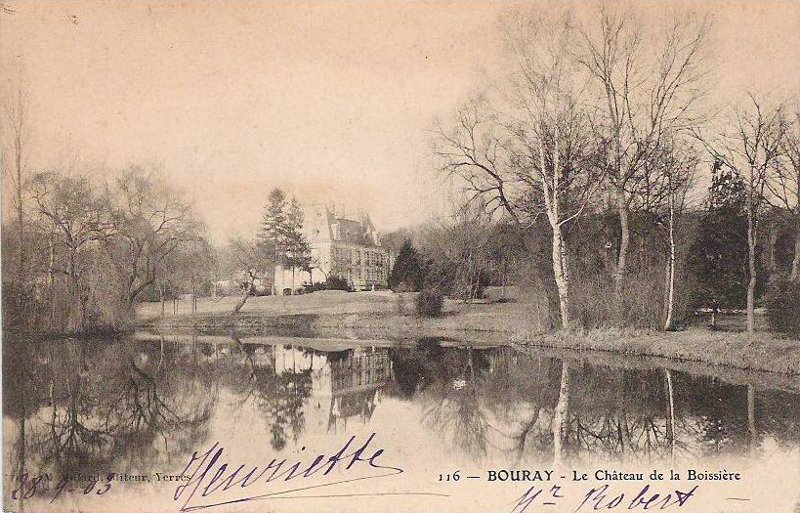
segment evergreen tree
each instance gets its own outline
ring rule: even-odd
[[[303,232],[304,216],[302,208],[299,202],[293,197],[286,213],[284,236],[285,234],[285,266],[292,270],[293,276],[296,269],[311,273],[311,265],[310,244],[306,239]]]
[[[265,263],[274,270],[275,265],[284,266],[286,251],[286,195],[281,189],[275,188],[270,191],[264,211],[258,238],[259,249],[265,257]],[[276,293],[274,280],[272,286],[272,295]]]
[[[259,237],[260,244],[265,248],[269,248],[274,253],[274,261],[278,264],[283,265],[286,259],[287,237],[287,206],[285,193],[280,188],[275,188],[269,193],[268,202],[264,209]]]
[[[748,269],[747,221],[745,211],[746,196],[744,182],[717,162],[712,170],[712,178],[707,205],[700,224],[698,235],[691,248],[689,265],[696,272],[697,286],[694,303],[694,307],[725,308],[744,308],[747,293]]]
[[[425,276],[425,268],[423,262],[410,240],[406,240],[400,250],[389,278],[389,285],[392,290],[397,291],[420,290],[424,284]]]

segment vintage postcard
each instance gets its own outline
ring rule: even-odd
[[[0,73],[2,162],[2,510],[15,513],[362,512],[429,513],[588,513],[593,512],[800,513],[800,3],[786,0],[700,1],[164,1],[2,0],[0,7]]]

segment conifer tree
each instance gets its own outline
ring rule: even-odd
[[[285,266],[286,254],[286,195],[280,188],[275,188],[271,190],[268,196],[267,204],[264,209],[258,240],[261,251],[268,255],[273,267],[277,265]],[[272,295],[276,293],[274,281],[273,279],[272,290]]]
[[[425,272],[424,265],[422,260],[410,241],[406,240],[400,250],[389,278],[389,286],[393,291],[420,290],[424,284]]]

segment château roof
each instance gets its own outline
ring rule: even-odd
[[[367,213],[361,213],[354,217],[347,216],[337,213],[334,208],[326,206],[313,208],[306,217],[309,240],[313,242],[325,240],[364,246],[380,246],[379,237]]]

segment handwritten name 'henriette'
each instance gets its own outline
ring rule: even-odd
[[[203,452],[194,452],[181,474],[189,476],[189,481],[175,488],[174,500],[181,504],[180,512],[186,512],[221,505],[268,499],[274,497],[290,497],[300,491],[308,498],[310,490],[363,480],[383,478],[403,473],[403,469],[397,466],[382,464],[381,459],[385,450],[373,445],[377,434],[373,433],[362,443],[353,435],[333,454],[320,453],[311,461],[291,461],[275,458],[262,466],[237,465],[224,459],[225,449],[219,441]],[[410,492],[397,494],[375,492],[361,495],[434,495]],[[291,481],[298,484],[294,487],[275,489],[276,484]],[[336,468],[341,472],[327,478]],[[329,497],[337,496],[333,493],[324,496]]]

